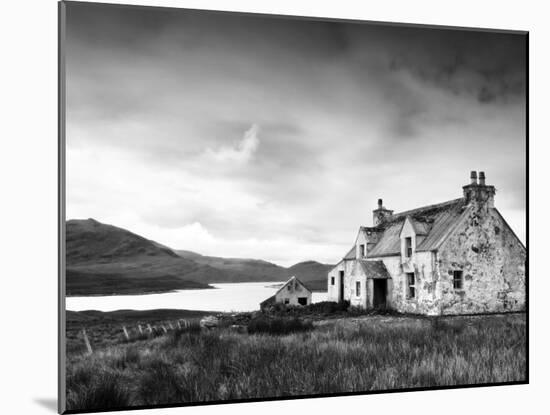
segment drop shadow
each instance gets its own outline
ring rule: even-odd
[[[53,398],[36,398],[35,397],[34,402],[43,407],[55,413],[57,413],[57,399]]]

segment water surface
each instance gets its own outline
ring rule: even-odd
[[[179,290],[174,292],[155,294],[135,295],[98,296],[76,297],[66,297],[66,309],[73,311],[93,310],[106,311],[112,311],[124,309],[142,310],[157,309],[174,309],[203,310],[225,312],[238,312],[258,310],[260,302],[275,294],[282,282],[256,282],[252,283],[234,283],[210,284],[216,289],[205,289]],[[327,292],[317,293],[313,292],[312,297],[312,302],[326,301]]]

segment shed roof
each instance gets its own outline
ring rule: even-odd
[[[359,260],[360,265],[363,269],[364,272],[368,279],[390,279],[390,276],[382,260]]]

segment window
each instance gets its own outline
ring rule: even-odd
[[[360,255],[361,257],[365,257],[366,255],[365,245],[363,244],[362,243],[359,247]]]
[[[357,281],[356,284],[356,296],[358,297],[360,296],[360,292],[361,286],[360,281]]]
[[[290,299],[286,298],[284,300],[284,304],[289,304],[290,303]]]
[[[331,277],[331,285],[335,285],[335,277]]]
[[[407,297],[410,298],[415,298],[415,274],[413,273],[408,273],[406,274],[407,278]]]
[[[463,275],[462,271],[458,270],[454,270],[453,273],[453,287],[455,290],[459,290],[463,289]]]
[[[287,287],[287,290],[290,291],[291,291],[291,287],[290,283]]]
[[[405,256],[408,258],[412,256],[413,249],[412,246],[412,237],[406,237],[405,240]]]
[[[298,297],[298,302],[299,304],[304,306],[307,305],[307,297]]]

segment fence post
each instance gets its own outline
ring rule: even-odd
[[[161,327],[165,334],[166,332],[167,334],[167,330],[165,326],[163,325],[161,325]]]
[[[143,332],[141,324],[138,324],[138,328],[140,335],[143,335]]]
[[[123,324],[122,328],[124,333],[124,335],[127,341],[131,340],[130,339],[128,332],[125,326]]]
[[[82,329],[83,336],[85,343],[85,344],[87,348],[88,354],[92,354],[93,352],[92,348],[87,335],[85,329]]]
[[[170,323],[172,322],[168,322],[168,325],[170,330],[174,330],[174,328],[172,324]]]
[[[178,319],[177,324],[178,329],[181,329],[181,325],[179,320]]]
[[[147,324],[147,328],[150,335],[151,334],[153,333],[153,330],[150,324]]]

